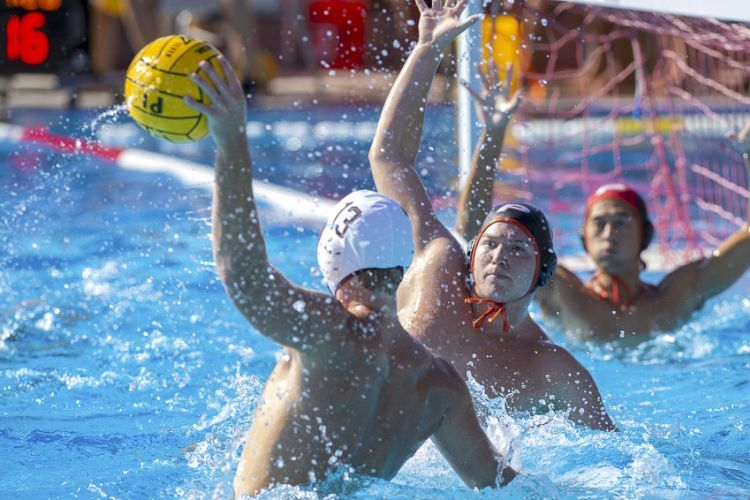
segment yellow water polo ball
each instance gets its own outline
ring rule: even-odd
[[[204,74],[198,65],[203,61],[207,61],[224,77],[224,73],[217,59],[221,52],[204,41],[184,36],[173,35],[157,39],[144,47],[134,58],[127,71],[124,91],[128,111],[135,121],[152,135],[174,142],[187,142],[199,140],[208,134],[207,119],[203,114],[196,111],[183,102],[183,96],[190,96],[198,102],[208,104],[212,102],[188,76],[193,73]]]

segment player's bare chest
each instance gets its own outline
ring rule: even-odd
[[[615,339],[635,334],[639,335],[661,330],[669,330],[678,326],[687,313],[684,302],[676,298],[671,298],[652,288],[644,290],[630,301],[623,303],[617,303],[610,298],[600,297],[591,290],[587,290],[585,296],[561,315],[564,325],[568,329],[587,331],[597,337]]]

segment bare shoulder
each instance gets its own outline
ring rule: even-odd
[[[548,284],[538,289],[535,296],[544,313],[549,314],[559,313],[563,308],[570,307],[572,303],[576,303],[583,299],[589,298],[584,284],[577,275],[562,265],[558,265],[552,278]]]
[[[541,341],[537,348],[539,355],[534,357],[534,373],[539,373],[537,383],[548,387],[556,395],[559,402],[578,407],[581,403],[581,397],[586,398],[594,394],[598,395],[598,390],[591,374],[571,353],[564,348],[549,341]]]
[[[658,300],[674,304],[681,304],[688,307],[691,310],[701,305],[705,299],[702,294],[698,293],[696,286],[700,275],[709,259],[702,258],[688,263],[675,269],[665,276],[654,289],[654,293]]]
[[[661,280],[657,286],[657,290],[661,293],[669,292],[677,289],[681,289],[688,285],[692,284],[706,262],[706,259],[702,258],[687,263],[674,269]]]
[[[467,269],[466,258],[463,248],[451,235],[436,238],[429,242],[415,257],[405,278],[405,282],[409,284],[411,291],[420,294],[424,293],[435,294],[439,296],[454,295],[456,291],[464,289]]]
[[[541,340],[536,342],[530,347],[534,352],[534,356],[530,358],[537,367],[536,371],[553,377],[555,376],[560,377],[575,376],[583,371],[588,373],[584,367],[578,362],[568,350],[549,340]]]
[[[556,268],[554,277],[553,278],[565,283],[573,285],[582,285],[582,282],[575,273],[570,270],[562,264],[558,264]]]
[[[315,347],[306,346],[304,337],[310,336],[310,332],[300,332],[302,348],[293,346],[309,358],[317,358],[330,359],[332,355],[339,356],[344,356],[348,359],[360,359],[368,353],[381,351],[381,345],[384,337],[382,320],[378,315],[371,312],[364,312],[358,316],[342,309],[344,313],[339,316],[340,323],[337,329],[327,328],[322,324],[314,330],[321,339]]]
[[[585,284],[576,274],[565,267],[561,265],[558,265],[554,275],[549,284],[553,292],[564,298],[574,295],[587,295]]]
[[[451,234],[446,231],[446,233],[435,238],[428,243],[417,257],[425,259],[438,265],[449,263],[457,263],[464,267],[466,260],[466,254],[465,250],[461,245]]]
[[[535,357],[533,369],[545,380],[536,379],[537,388],[545,388],[545,394],[555,394],[555,408],[570,411],[569,417],[573,422],[586,425],[594,429],[603,430],[616,430],[616,426],[607,413],[596,383],[588,370],[564,348],[551,342],[539,341],[537,348],[541,355]]]

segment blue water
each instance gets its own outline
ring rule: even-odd
[[[214,272],[208,238],[210,195],[204,186],[185,186],[167,176],[124,171],[87,158],[0,144],[0,371],[0,497],[228,497],[242,436],[251,422],[256,399],[280,349],[256,333],[233,308]],[[623,432],[610,434],[573,427],[562,415],[508,416],[500,401],[487,401],[476,386],[472,389],[491,436],[499,447],[512,450],[513,464],[522,474],[502,492],[511,497],[746,497],[750,495],[750,358],[750,276],[745,277],[726,293],[706,304],[702,315],[678,331],[661,334],[635,347],[572,343],[548,324],[550,335],[569,349],[595,376],[610,411]],[[255,129],[252,148],[260,178],[329,196],[371,185],[365,157],[377,109],[340,108],[324,110],[250,111],[250,121],[272,125]],[[389,498],[496,497],[496,491],[469,492],[430,443],[425,444],[392,482],[338,475],[313,488],[277,487],[266,497],[327,495]],[[121,115],[102,119],[90,114],[53,115],[24,112],[12,117],[19,123],[46,122],[59,131],[99,137],[205,161],[211,158],[210,143],[178,147],[158,143],[139,133]],[[273,262],[296,283],[323,289],[315,265],[316,230],[267,224],[264,228]],[[419,161],[433,196],[452,195],[447,187],[455,173],[449,108],[431,112],[425,151]],[[572,235],[580,213],[554,214],[553,223]],[[319,123],[343,121],[357,125],[326,135]],[[561,254],[581,252],[574,238],[562,238]]]

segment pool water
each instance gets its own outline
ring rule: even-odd
[[[243,434],[249,426],[264,381],[275,362],[280,348],[254,331],[229,302],[213,268],[209,239],[210,193],[205,186],[185,186],[169,176],[126,171],[85,157],[57,154],[35,148],[0,144],[0,270],[0,497],[228,497]],[[708,302],[699,317],[680,330],[659,335],[635,347],[571,343],[552,325],[546,325],[553,339],[567,347],[591,371],[622,433],[601,433],[573,426],[561,415],[507,415],[500,400],[488,401],[477,386],[472,387],[479,410],[497,446],[512,453],[512,464],[522,472],[502,493],[511,497],[748,497],[750,491],[750,350],[750,274],[723,295]],[[355,188],[372,187],[365,157],[378,109],[250,110],[252,150],[259,178],[326,196],[340,196]],[[405,498],[496,497],[497,491],[468,491],[428,441],[391,482],[336,473],[327,482],[308,488],[278,487],[263,496],[270,498],[281,496],[339,496]],[[57,130],[211,162],[211,143],[182,146],[160,144],[142,134],[118,113],[104,118],[91,114],[67,113],[64,117],[26,112],[12,117],[18,123],[47,123]],[[323,289],[315,262],[316,230],[268,223],[264,228],[273,262],[297,284]],[[450,108],[439,108],[430,113],[424,151],[418,164],[435,198],[454,195],[447,187],[455,175]],[[575,231],[579,213],[555,214],[552,222],[567,232]],[[581,253],[573,238],[563,238],[560,253]],[[334,133],[320,123],[350,123]],[[454,216],[448,208],[440,213],[448,225]]]

